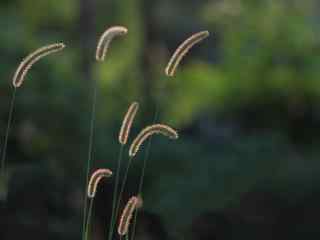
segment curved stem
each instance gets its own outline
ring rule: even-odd
[[[123,153],[124,145],[121,145],[117,163],[116,176],[115,185],[113,193],[112,208],[112,213],[109,228],[109,233],[108,240],[110,240],[112,239],[114,226],[116,215],[116,210],[117,196],[119,185],[120,173],[122,157]]]
[[[84,239],[87,240],[88,240],[89,233],[90,229],[91,215],[92,217],[93,202],[94,198],[91,198],[89,204],[87,219],[86,224],[85,231],[85,235]]]
[[[121,201],[124,190],[127,179],[128,173],[131,165],[132,159],[132,157],[130,157],[128,161],[127,168],[126,168],[124,177],[121,187],[119,194],[118,201],[115,213],[115,218],[119,217],[118,216],[121,203]],[[113,228],[114,228],[115,222],[114,220],[112,227]]]
[[[140,178],[138,190],[138,196],[139,194],[142,198],[142,192],[143,184],[145,173],[147,161],[149,159],[150,151],[152,143],[152,135],[148,141],[148,144],[146,150],[143,162],[142,171]],[[139,209],[136,209],[135,213],[134,214],[133,226],[132,229],[131,240],[133,240],[135,236],[135,232],[136,228],[137,217]],[[159,113],[159,107],[157,103],[155,114],[154,115],[153,124],[157,121]]]
[[[92,108],[90,124],[89,144],[88,150],[88,154],[86,172],[86,179],[84,195],[84,200],[83,219],[83,227],[82,225],[83,233],[83,237],[84,239],[85,226],[86,222],[87,206],[87,199],[86,194],[87,196],[87,192],[86,190],[88,185],[89,179],[90,170],[92,158],[93,141],[94,137],[95,123],[96,112],[97,94],[97,86],[96,82],[94,82],[93,91]]]
[[[1,177],[4,182],[6,181],[5,170],[5,164],[7,149],[8,138],[9,136],[11,126],[13,113],[15,102],[17,88],[14,88],[11,99],[10,107],[9,112],[8,118],[6,131],[5,135],[4,146],[2,151],[1,162]],[[7,194],[5,192],[4,195],[4,199],[1,200],[5,200]],[[6,188],[7,187],[3,188],[6,189]]]

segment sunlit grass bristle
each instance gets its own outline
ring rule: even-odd
[[[125,145],[127,143],[131,128],[136,114],[139,108],[139,104],[137,102],[133,102],[130,106],[126,114],[122,123],[122,124],[119,135],[119,142],[123,145]]]
[[[24,59],[20,64],[17,69],[14,75],[13,80],[13,84],[15,88],[17,88],[21,86],[24,81],[26,75],[32,66],[38,61],[42,58],[53,53],[60,51],[66,47],[63,43],[56,43],[50,45],[44,46],[38,49],[31,53],[26,57]]]
[[[130,147],[129,151],[129,155],[130,157],[134,157],[145,140],[154,134],[161,134],[171,139],[176,139],[178,138],[178,134],[177,131],[170,127],[166,125],[162,124],[154,124],[143,129],[133,141]]]
[[[99,40],[98,43],[96,50],[96,56],[95,56],[97,61],[104,61],[104,60],[110,44],[114,37],[119,36],[121,36],[127,34],[128,30],[126,27],[120,26],[114,26],[109,28],[108,28],[102,35]]]
[[[137,209],[137,204],[138,206],[139,201],[138,197],[134,196],[130,198],[125,207],[121,215],[118,227],[118,234],[121,236],[126,235],[128,232],[130,224],[130,221],[133,215],[134,210]]]
[[[183,58],[189,51],[194,45],[200,42],[209,36],[209,32],[207,31],[203,31],[196,33],[187,39],[177,48],[169,61],[165,70],[166,75],[171,77],[174,76],[177,69],[180,63]]]
[[[89,198],[94,198],[96,194],[97,188],[98,185],[101,179],[107,177],[111,177],[112,175],[112,171],[108,169],[98,169],[92,174],[88,185],[88,191],[87,193]]]

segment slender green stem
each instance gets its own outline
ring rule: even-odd
[[[138,189],[138,194],[136,195],[140,195],[142,198],[142,192],[143,184],[145,173],[146,166],[150,153],[151,146],[152,144],[152,140],[153,136],[151,136],[148,141],[144,157],[142,169],[142,174],[141,172],[140,179]],[[158,121],[158,117],[160,110],[160,103],[162,103],[162,98],[164,98],[164,96],[160,94],[159,97],[159,98],[156,104],[156,108],[152,124],[154,124]],[[134,240],[135,235],[137,218],[139,210],[137,208],[134,214],[133,226],[132,227],[131,240]],[[162,87],[159,92],[166,92],[165,89],[167,87],[163,86]]]
[[[151,136],[148,141],[143,162],[142,171],[140,178],[138,190],[138,196],[139,194],[142,198],[142,192],[143,184],[145,173],[147,161],[149,159],[150,151],[152,143],[152,136]],[[133,226],[132,229],[131,240],[134,240],[136,227],[137,218],[139,209],[136,209],[135,213],[134,214]],[[157,121],[159,113],[159,107],[157,103],[155,114],[154,115],[153,124]]]
[[[5,164],[7,149],[8,139],[10,131],[12,120],[13,113],[15,102],[17,88],[14,88],[11,99],[10,107],[9,112],[8,118],[6,131],[5,135],[4,146],[2,151],[1,162],[1,176],[4,183],[4,185],[6,180],[5,171]],[[7,194],[5,192],[4,196],[4,199],[1,200],[5,200]],[[3,188],[6,189],[6,188],[7,187]]]
[[[115,218],[119,217],[118,216],[121,203],[122,197],[126,183],[128,175],[129,170],[131,165],[132,159],[132,157],[130,157],[128,161],[127,168],[126,168],[123,180],[119,194],[118,201],[115,213]],[[114,228],[115,222],[114,220],[112,227],[113,228]]]
[[[110,240],[112,239],[115,220],[116,218],[116,211],[117,195],[119,186],[120,174],[121,165],[123,153],[124,145],[121,145],[117,163],[116,174],[115,185],[113,193],[112,208],[112,213],[109,228],[109,233],[108,240]]]
[[[89,143],[87,160],[86,173],[86,181],[84,195],[84,200],[83,219],[83,227],[82,225],[83,232],[82,234],[84,239],[85,226],[86,222],[87,206],[87,188],[89,180],[90,168],[91,168],[92,154],[93,144],[95,125],[96,112],[97,94],[97,84],[98,83],[94,82],[93,90],[92,109],[91,115],[90,126]]]
[[[84,239],[87,240],[88,240],[88,238],[90,230],[90,225],[92,213],[93,205],[94,198],[90,198],[88,212],[86,223],[85,231],[85,235]]]

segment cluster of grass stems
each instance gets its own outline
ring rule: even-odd
[[[148,160],[150,156],[150,151],[154,134],[160,134],[171,139],[178,139],[178,134],[174,129],[164,124],[157,124],[159,116],[159,102],[158,100],[151,125],[146,127],[135,137],[130,146],[127,164],[124,168],[124,176],[120,185],[120,178],[124,155],[125,145],[127,144],[132,124],[139,108],[139,104],[136,101],[131,104],[123,120],[118,139],[120,144],[118,158],[115,173],[115,184],[112,197],[112,209],[108,233],[108,240],[113,239],[117,221],[118,221],[117,229],[120,240],[124,237],[128,240],[134,240],[138,213],[143,204],[143,184]],[[86,179],[84,195],[83,217],[82,230],[82,240],[90,240],[90,234],[95,195],[99,185],[99,182],[103,177],[112,177],[113,173],[110,169],[95,169],[90,177],[92,161],[92,152],[94,141],[97,96],[98,84],[94,82],[91,112],[90,128],[88,148],[88,153],[86,163]],[[12,83],[14,87],[12,94],[2,152],[1,157],[1,179],[3,182],[6,177],[6,170],[5,166],[7,146],[14,109],[16,93],[18,88],[21,87],[28,72],[34,64],[44,57],[56,52],[63,50],[66,46],[62,43],[57,43],[42,47],[36,50],[23,59],[15,73]],[[140,147],[146,141],[146,149],[144,154],[140,177],[138,184],[138,190],[136,194],[130,198],[120,214],[120,209],[122,202],[122,196],[124,192],[130,167],[133,160],[138,152]],[[208,31],[202,31],[191,36],[180,45],[172,56],[165,70],[165,74],[169,77],[173,77],[180,62],[184,56],[193,46],[209,36]],[[128,32],[127,28],[120,26],[114,26],[106,30],[100,38],[97,45],[95,59],[99,62],[104,61],[110,44],[115,37],[124,35]],[[132,219],[131,231],[129,235],[129,227]],[[1,200],[6,202],[6,199]]]

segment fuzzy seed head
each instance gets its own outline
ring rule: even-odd
[[[174,53],[169,61],[165,70],[166,75],[171,77],[174,76],[174,75],[179,64],[183,58],[189,51],[194,45],[200,42],[209,36],[209,32],[207,31],[202,31],[192,35],[192,36],[187,39],[181,44],[179,46]]]
[[[125,145],[127,143],[130,132],[133,122],[134,119],[139,108],[139,104],[137,102],[133,102],[130,106],[126,114],[122,123],[122,124],[119,135],[119,142],[123,145]]]
[[[32,66],[38,61],[42,58],[53,53],[60,51],[66,47],[63,43],[55,43],[57,44],[53,44],[42,47],[38,49],[31,53],[26,57],[24,59],[20,64],[17,69],[15,73],[12,81],[15,88],[17,88],[21,86],[24,80],[26,75]]]
[[[166,125],[162,124],[154,124],[143,129],[133,141],[130,147],[129,151],[129,155],[130,157],[134,157],[138,151],[140,147],[146,139],[154,134],[161,134],[171,139],[177,139],[178,137],[178,133],[172,128]]]
[[[118,234],[122,236],[127,234],[130,225],[130,221],[133,215],[134,210],[136,210],[138,205],[139,201],[138,197],[134,196],[130,198],[125,207],[121,215],[118,227]]]
[[[94,198],[97,190],[97,187],[101,179],[105,177],[107,178],[112,176],[112,171],[108,169],[97,169],[91,176],[90,181],[89,179],[87,194],[89,198]]]
[[[115,26],[108,28],[102,35],[99,40],[98,43],[96,51],[96,60],[99,61],[104,61],[106,54],[110,44],[114,37],[119,36],[121,36],[127,34],[128,30],[128,29],[122,26]]]

